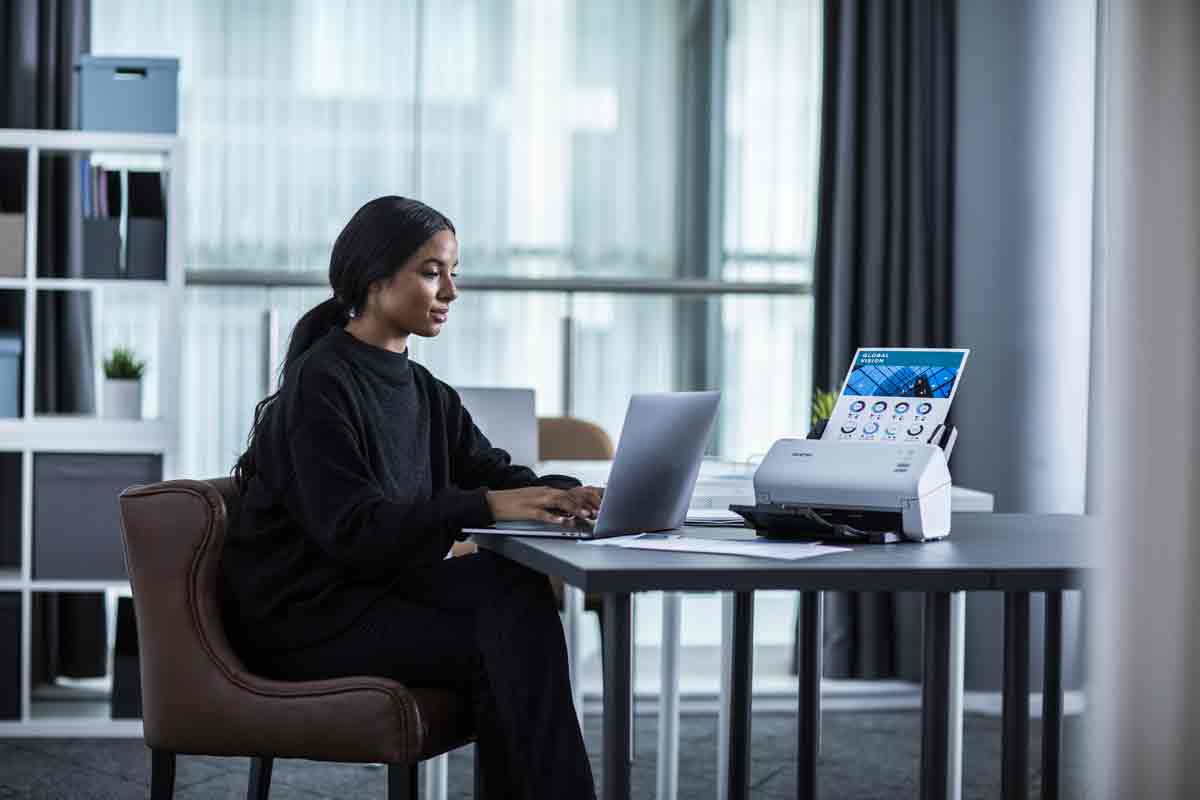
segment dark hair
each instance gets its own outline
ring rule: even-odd
[[[374,283],[390,279],[417,250],[434,235],[443,230],[456,232],[453,224],[445,215],[416,200],[397,196],[384,196],[368,202],[357,211],[338,236],[332,250],[329,269],[329,280],[334,296],[310,309],[296,324],[291,334],[287,352],[280,370],[280,389],[291,365],[319,339],[336,325],[343,325],[365,306],[369,289]],[[278,395],[276,390],[257,404],[246,450],[238,459],[232,471],[240,490],[258,472],[253,453],[256,434],[269,414]]]

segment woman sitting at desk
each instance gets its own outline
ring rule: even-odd
[[[223,552],[222,571],[225,618],[234,646],[253,670],[276,679],[303,680],[372,674],[418,687],[443,687],[470,693],[475,700],[479,754],[486,789],[494,797],[594,798],[594,783],[570,691],[565,644],[552,591],[546,577],[485,551],[458,558],[444,558],[463,528],[491,525],[495,520],[537,519],[558,522],[568,515],[596,516],[601,492],[559,475],[539,478],[527,467],[512,465],[506,452],[491,447],[453,390],[408,357],[408,336],[437,337],[456,298],[457,237],[445,216],[417,201],[392,196],[370,201],[353,216],[334,244],[329,274],[334,296],[307,312],[292,332],[279,391],[258,403],[247,449],[233,469],[242,495],[242,512]]]

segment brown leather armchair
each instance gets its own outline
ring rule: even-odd
[[[611,460],[615,454],[612,440],[600,426],[588,421],[572,417],[538,418],[538,461],[563,460]],[[603,630],[602,597],[597,594],[586,592],[584,602],[585,610],[597,612]],[[564,581],[560,578],[552,576],[550,580],[561,609],[564,605]]]
[[[443,690],[406,687],[393,680],[370,676],[303,682],[283,682],[252,675],[231,648],[221,624],[216,585],[219,558],[228,526],[237,512],[238,495],[230,478],[205,481],[179,480],[126,489],[120,496],[124,543],[137,620],[145,740],[152,753],[151,798],[173,797],[176,754],[252,757],[248,797],[267,799],[274,757],[346,762],[383,762],[388,764],[388,796],[393,800],[417,798],[417,763],[468,743],[474,735],[473,711],[467,698]],[[476,797],[482,795],[476,769]]]

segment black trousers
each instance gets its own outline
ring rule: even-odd
[[[407,573],[345,632],[315,645],[255,659],[254,668],[263,674],[288,681],[363,675],[385,676],[414,687],[443,687],[472,695],[477,713],[478,746],[485,792],[493,798],[595,798],[595,785],[571,695],[565,642],[553,592],[546,577],[485,550]]]

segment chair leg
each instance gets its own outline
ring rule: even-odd
[[[151,800],[172,800],[174,791],[176,755],[172,752],[151,748]]]
[[[273,762],[273,757],[253,757],[251,761],[251,767],[247,793],[247,800],[268,800],[270,791]]]
[[[406,765],[388,764],[388,800],[418,800],[418,770],[416,764]]]

